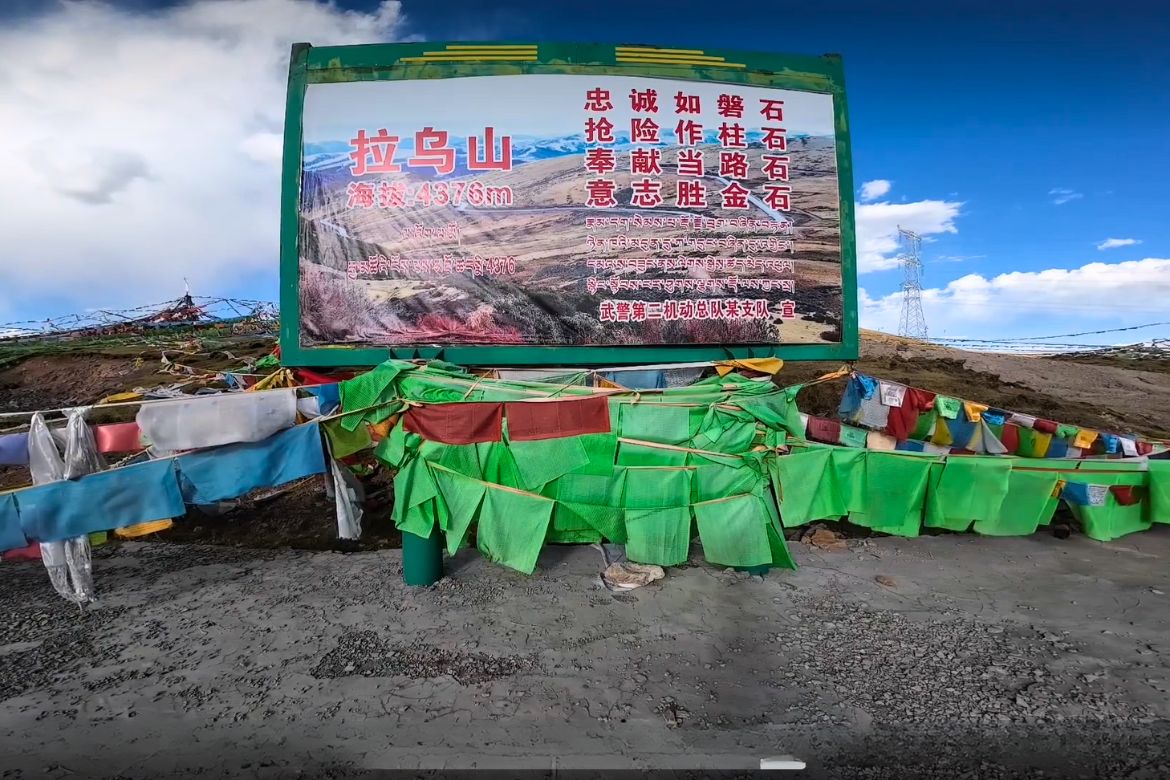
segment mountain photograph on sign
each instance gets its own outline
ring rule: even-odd
[[[840,342],[843,305],[837,154],[831,95],[702,82],[607,76],[545,75],[311,85],[306,96],[300,196],[300,293],[302,345],[507,344],[511,345],[822,344]]]

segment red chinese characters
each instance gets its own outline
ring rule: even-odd
[[[744,127],[737,123],[729,124],[725,122],[720,125],[718,133],[721,146],[725,148],[747,148],[746,134]]]
[[[746,154],[742,152],[725,152],[720,152],[719,175],[725,177],[738,179],[742,179],[748,176],[749,163]]]
[[[787,141],[786,132],[785,128],[766,127],[763,128],[764,136],[762,143],[766,149],[776,151],[787,151]]]
[[[449,146],[447,132],[428,126],[415,133],[415,155],[407,159],[408,167],[432,167],[440,176],[452,173],[455,168],[455,149]]]
[[[784,116],[783,112],[784,100],[760,99],[761,107],[760,113],[766,122],[782,122]]]
[[[678,151],[677,158],[677,176],[700,177],[705,176],[703,154],[700,150],[694,149],[683,149]]]
[[[662,175],[661,160],[661,151],[657,149],[635,149],[630,151],[630,166],[632,174],[657,175]]]
[[[591,172],[601,175],[614,171],[616,168],[616,153],[611,149],[600,147],[596,147],[586,150],[584,167]]]
[[[614,143],[614,126],[612,122],[604,116],[599,119],[590,117],[586,122],[585,129],[585,137],[587,143]]]
[[[658,110],[657,98],[659,93],[654,89],[649,89],[642,91],[633,88],[630,92],[631,111],[645,113],[656,113]]]
[[[479,139],[475,136],[468,137],[467,145],[467,166],[470,171],[487,170],[511,171],[512,167],[512,145],[510,136],[501,136],[498,156],[495,141],[495,131],[493,127],[486,127],[484,131],[483,150],[482,156],[479,149]]]
[[[662,182],[652,179],[644,178],[631,182],[632,193],[631,198],[631,205],[640,208],[654,208],[662,204],[663,200],[661,194]]]
[[[796,305],[795,301],[786,299],[780,302],[781,314],[781,319],[794,319],[796,316]]]
[[[677,185],[676,206],[683,208],[703,208],[707,207],[706,188],[702,180],[679,180]]]
[[[401,139],[398,135],[390,135],[384,127],[371,137],[364,129],[359,129],[354,137],[349,143],[353,150],[348,154],[352,161],[351,168],[351,175],[356,177],[371,173],[388,173],[399,172],[402,168],[392,160]]]
[[[679,146],[693,146],[702,143],[703,139],[703,126],[691,120],[680,120],[676,126],[675,132]]]
[[[748,199],[751,191],[735,181],[733,181],[720,191],[722,202],[722,208],[729,209],[743,210],[749,208]]]
[[[780,211],[789,211],[791,206],[790,201],[791,188],[789,186],[768,184],[764,186],[765,192],[763,199],[771,208]]]
[[[636,118],[631,119],[631,128],[630,139],[631,143],[659,143],[660,139],[659,135],[660,129],[659,125],[651,118]]]
[[[675,114],[701,114],[701,108],[700,97],[696,95],[687,95],[680,91],[675,94]]]
[[[744,114],[744,100],[740,95],[721,94],[717,100],[717,111],[720,116],[726,118],[742,118]]]
[[[586,181],[587,197],[586,205],[595,208],[611,208],[617,205],[616,196],[616,183],[610,180],[601,179]]]
[[[372,136],[360,129],[350,141],[351,175],[355,177],[379,173],[397,173],[403,170],[403,166],[393,160],[401,138],[382,129]],[[451,144],[449,132],[427,126],[414,134],[414,154],[406,159],[405,164],[407,168],[431,168],[439,175],[448,175],[456,171],[456,151]],[[508,171],[512,169],[512,139],[510,135],[496,136],[495,127],[485,127],[482,136],[471,135],[466,139],[467,169],[473,171],[485,171],[489,170]]]
[[[610,90],[599,88],[587,90],[584,110],[592,112],[605,112],[613,109],[612,96]]]
[[[790,158],[786,156],[769,155],[765,154],[762,157],[764,163],[762,169],[763,173],[769,180],[778,181],[789,181],[789,170]]]
[[[373,183],[363,182],[350,182],[347,188],[347,208],[373,208],[375,203],[375,189]]]

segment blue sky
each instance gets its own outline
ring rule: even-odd
[[[1170,11],[1155,2],[1024,2],[1009,11],[974,2],[855,2],[788,4],[781,14],[750,15],[760,4],[733,6],[683,2],[526,3],[522,2],[354,2],[331,6],[306,0],[165,3],[121,2],[97,10],[18,0],[0,21],[0,49],[57,52],[38,61],[0,64],[0,133],[10,141],[0,163],[48,179],[61,201],[27,198],[0,226],[20,239],[0,260],[0,322],[169,297],[191,276],[198,292],[276,299],[274,169],[288,40],[341,43],[410,37],[432,40],[593,41],[843,55],[846,68],[856,184],[880,181],[861,204],[863,324],[894,329],[900,271],[892,268],[892,226],[902,222],[923,231],[927,317],[932,337],[1016,337],[1121,327],[1170,319],[1170,236],[1166,184],[1170,169]],[[49,165],[31,165],[38,139],[64,126],[80,129],[92,143]],[[107,30],[118,67],[92,75],[88,89],[60,65],[102,49],[86,39]],[[1099,338],[1106,342],[1170,335],[1170,326]],[[157,140],[167,135],[187,150],[187,168]],[[162,52],[171,58],[160,68],[127,69]],[[169,97],[182,83],[195,90],[181,101]],[[135,242],[154,242],[154,253],[125,248]],[[136,141],[125,147],[132,119]]]

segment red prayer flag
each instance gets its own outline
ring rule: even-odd
[[[136,421],[126,423],[101,425],[93,427],[93,433],[98,452],[105,453],[137,452],[144,449],[140,441],[141,431]]]
[[[404,417],[404,427],[406,431],[416,433],[428,440],[449,444],[466,444],[502,441],[503,405],[499,403],[477,402],[457,402],[453,403],[435,404],[409,408]]]
[[[1138,486],[1114,485],[1109,488],[1116,499],[1118,504],[1124,506],[1129,506],[1137,504],[1142,500]]]
[[[611,429],[608,399],[603,394],[584,398],[556,401],[542,401],[514,402],[505,404],[508,423],[509,439],[517,441],[547,439],[598,433],[609,433]]]

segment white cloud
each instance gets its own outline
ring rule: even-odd
[[[945,287],[925,289],[922,294],[923,307],[930,333],[934,337],[971,338],[993,338],[1087,331],[1104,322],[1106,328],[1166,320],[1166,300],[1170,298],[1170,259],[1149,258],[1118,263],[1091,263],[1078,268],[1006,273],[989,278],[974,273],[949,282]],[[859,293],[862,326],[893,333],[897,330],[902,298],[899,292],[875,298],[862,289]]]
[[[1139,239],[1127,238],[1121,239],[1117,238],[1108,238],[1096,246],[1098,250],[1105,250],[1122,247],[1136,245],[1142,243]]]
[[[316,45],[374,42],[396,38],[403,26],[399,2],[385,2],[369,13],[349,11],[319,0],[197,0],[146,15],[90,3],[65,3],[40,16],[7,22],[0,30],[0,171],[0,231],[6,251],[0,263],[0,312],[18,299],[52,293],[79,307],[99,297],[123,304],[165,299],[181,294],[183,277],[189,277],[196,292],[215,294],[253,273],[273,274],[277,266],[281,138],[290,43],[310,40]]]
[[[1052,202],[1056,205],[1062,205],[1074,200],[1083,198],[1084,194],[1067,188],[1053,188],[1048,193],[1052,198]]]
[[[859,204],[856,209],[856,219],[859,273],[887,270],[898,266],[898,226],[918,232],[923,237],[945,233],[957,233],[954,221],[959,214],[962,203],[958,202],[934,200],[925,200],[911,203],[875,203]]]
[[[882,197],[889,193],[891,188],[892,184],[889,180],[880,179],[864,182],[861,189],[861,199],[864,201],[872,201]]]

